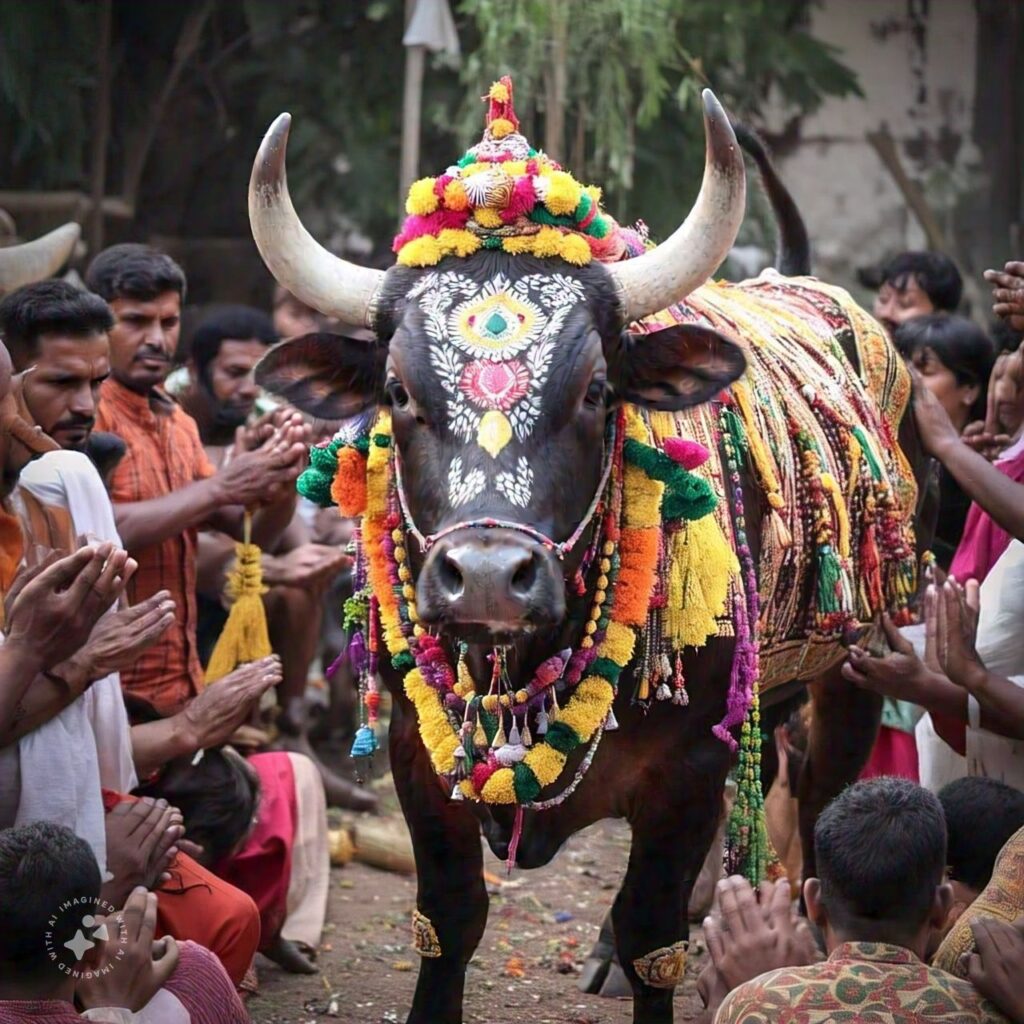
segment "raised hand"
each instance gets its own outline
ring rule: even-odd
[[[969,581],[966,588],[960,586],[955,579],[949,578],[944,583],[937,602],[937,650],[943,672],[953,682],[970,690],[975,689],[984,684],[987,674],[985,667],[978,657],[975,647],[979,609],[979,587],[976,580]]]
[[[288,553],[264,560],[264,582],[270,585],[282,585],[305,588],[327,585],[351,560],[349,555],[336,546],[308,543],[297,547]]]
[[[203,749],[220,745],[228,740],[240,725],[246,722],[265,691],[281,682],[282,676],[280,659],[275,654],[257,661],[243,665],[216,682],[204,688],[186,707],[180,714],[193,749]]]
[[[984,271],[984,277],[993,287],[993,311],[997,316],[1007,319],[1013,329],[1024,332],[1024,262],[1011,261],[1006,263],[1002,271],[988,270]]]
[[[975,988],[999,1008],[1015,1024],[1024,1024],[1024,986],[1020,983],[1024,970],[1024,917],[1020,917],[1012,924],[991,918],[980,918],[970,923],[977,951],[967,959],[967,976]]]
[[[87,966],[90,977],[76,985],[76,996],[85,1009],[107,1007],[124,1008],[134,1013],[140,1011],[156,994],[170,978],[178,963],[179,951],[175,940],[170,935],[154,942],[157,916],[157,897],[140,886],[132,892],[120,913],[103,919],[110,937],[90,951]]]
[[[173,623],[175,605],[168,591],[161,591],[136,605],[116,612],[100,619],[86,643],[70,660],[80,668],[85,678],[91,681],[102,678],[113,672],[122,670],[134,664],[141,653],[154,644]]]
[[[941,460],[943,452],[951,445],[960,444],[960,437],[947,412],[931,390],[925,386],[917,370],[911,366],[910,370],[914,383],[912,397],[914,417],[923,447],[928,454]]]
[[[107,902],[117,905],[136,885],[151,889],[159,883],[179,850],[177,844],[185,832],[180,812],[163,801],[145,797],[137,800],[122,801],[105,816],[108,870],[113,877],[104,884],[103,893]]]
[[[858,646],[851,646],[848,650],[848,659],[841,671],[844,678],[860,687],[890,698],[918,703],[927,667],[917,656],[912,645],[900,632],[887,614],[882,616],[882,626],[890,647],[890,653],[880,657],[873,656]]]
[[[120,597],[138,564],[123,551],[106,542],[96,548],[84,547],[70,555],[45,564],[22,583],[16,582],[7,610],[8,631],[6,641],[33,652],[44,670],[65,661],[85,644],[100,618]]]
[[[297,427],[290,426],[283,430],[276,429],[254,449],[247,449],[242,442],[238,442],[218,474],[219,481],[231,503],[248,507],[267,502],[283,486],[293,484],[304,467],[307,448]]]

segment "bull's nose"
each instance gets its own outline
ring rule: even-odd
[[[509,531],[467,529],[442,540],[430,551],[419,577],[417,601],[419,615],[425,622],[482,627],[493,632],[507,633],[560,621],[565,611],[564,585],[557,559],[542,545]]]

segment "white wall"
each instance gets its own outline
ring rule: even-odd
[[[788,155],[779,155],[778,164],[806,219],[815,250],[815,269],[819,275],[849,286],[857,266],[873,263],[898,250],[924,246],[924,235],[865,135],[885,123],[896,140],[903,163],[910,176],[925,185],[928,198],[942,215],[942,208],[951,206],[956,190],[976,186],[978,154],[971,140],[975,74],[975,14],[972,0],[846,0],[826,0],[812,15],[812,33],[841,50],[840,59],[856,72],[865,98],[828,99],[816,113],[801,120],[799,145]],[[922,44],[913,33],[914,19],[927,5]],[[959,141],[959,148],[951,163],[939,140]],[[768,116],[768,129],[781,132],[784,121],[777,111]]]

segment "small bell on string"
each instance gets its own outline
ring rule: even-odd
[[[508,734],[508,742],[510,745],[517,746],[521,745],[521,738],[517,720],[513,714],[512,725]]]
[[[619,728],[619,724],[615,716],[613,708],[609,708],[608,714],[605,723],[604,729],[606,732],[618,730]]]
[[[537,715],[536,732],[538,736],[542,736],[546,734],[548,730],[549,721],[547,711],[542,708]]]
[[[478,714],[477,717],[475,730],[473,736],[473,746],[479,750],[486,750],[488,743],[486,732],[483,725],[482,715]]]
[[[521,740],[524,747],[529,748],[533,746],[533,741],[528,722],[524,716],[524,722],[521,734]]]
[[[672,692],[667,683],[663,682],[658,686],[656,693],[656,699],[660,701],[670,700],[672,697]]]
[[[453,753],[453,757],[458,761],[463,759],[466,757],[466,753],[465,749],[461,743],[457,747]]]
[[[456,783],[453,787],[451,795],[451,799],[454,801],[461,801],[465,800],[465,795],[460,784]]]

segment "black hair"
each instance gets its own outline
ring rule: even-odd
[[[25,286],[14,291],[0,301],[0,332],[11,353],[17,370],[25,370],[36,355],[39,337],[51,333],[84,338],[94,334],[108,332],[113,325],[114,318],[106,302],[99,296],[58,279],[50,279]]]
[[[955,264],[944,254],[927,251],[906,251],[898,254],[887,261],[881,269],[881,282],[886,283],[899,292],[906,290],[911,275],[921,289],[928,297],[937,311],[954,312],[960,304],[963,288],[962,277]]]
[[[1024,826],[1024,793],[992,778],[980,777],[965,777],[949,783],[937,794],[945,816],[948,836],[947,864],[951,877],[979,893],[989,883],[997,855],[1009,839]]]
[[[269,316],[259,309],[241,305],[228,305],[211,312],[200,321],[192,336],[189,355],[201,377],[205,377],[208,366],[216,358],[224,339],[247,340],[254,339],[268,346],[278,341],[279,337]]]
[[[155,782],[138,788],[135,794],[165,799],[182,812],[187,838],[204,847],[204,862],[212,867],[229,855],[249,831],[259,803],[260,789],[258,778],[239,755],[230,749],[213,748],[205,751],[201,760],[194,765],[191,757],[179,758],[169,763]]]
[[[66,943],[75,937],[85,915],[95,913],[101,890],[100,868],[89,844],[62,825],[42,821],[0,831],[0,905],[3,909],[4,921],[0,933],[0,974],[19,979],[41,979],[52,970],[55,983],[60,977],[51,962],[50,951],[62,955]]]
[[[954,374],[958,385],[979,385],[979,394],[971,410],[972,419],[984,416],[988,383],[996,354],[993,342],[983,329],[967,318],[955,314],[937,313],[912,318],[898,325],[893,334],[893,341],[901,355],[909,359],[925,348],[931,350],[939,361]]]
[[[832,922],[838,927],[864,929],[869,922],[890,933],[911,935],[923,926],[933,905],[937,886],[942,884],[946,862],[946,827],[941,804],[932,793],[904,779],[885,777],[858,782],[845,790],[822,812],[815,826],[814,841],[822,901]],[[884,934],[856,936],[866,941],[885,941]]]
[[[109,302],[122,297],[143,301],[152,301],[162,294],[171,291],[177,292],[183,304],[186,296],[186,279],[183,270],[169,255],[146,245],[129,243],[112,246],[99,253],[91,262],[87,270],[85,280],[87,287]]]

